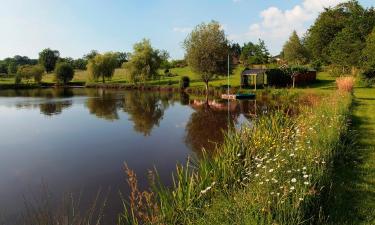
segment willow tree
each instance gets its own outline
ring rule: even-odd
[[[96,81],[100,78],[102,78],[102,82],[105,83],[105,79],[108,78],[112,78],[112,75],[113,76],[118,63],[116,54],[111,52],[107,52],[109,53],[101,54],[97,54],[94,58],[90,59],[88,65],[87,65],[89,76],[90,78],[95,80]]]
[[[153,79],[157,73],[157,72],[160,67],[162,60],[162,55],[164,52],[154,49],[151,44],[150,40],[146,39],[141,40],[143,41],[137,43],[133,45],[134,52],[130,55],[130,59],[125,65],[127,72],[130,76],[130,80],[135,83],[140,82],[138,81],[145,82],[146,80]]]
[[[217,75],[222,75],[226,74],[227,68],[227,56],[229,52],[229,45],[224,31],[219,23],[215,21],[213,21],[207,24],[203,23],[195,27],[195,28],[188,36],[185,40],[183,44],[186,51],[186,59],[190,67],[195,73],[199,74],[200,77],[205,84],[206,90],[208,92],[208,86],[209,82]]]

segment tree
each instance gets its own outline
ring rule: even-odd
[[[86,59],[80,58],[79,59],[75,59],[73,62],[73,68],[79,70],[85,70],[87,69],[87,65],[88,61]]]
[[[18,67],[16,63],[13,61],[12,61],[8,64],[7,73],[10,74],[15,74],[17,71],[17,67]]]
[[[72,66],[69,63],[65,62],[61,62],[56,65],[55,72],[56,80],[58,83],[62,83],[65,85],[74,78],[74,70]]]
[[[117,68],[120,68],[121,67],[123,63],[127,62],[129,57],[129,54],[125,52],[116,52],[114,53],[116,56],[117,64]]]
[[[30,80],[33,79],[36,83],[40,83],[42,79],[42,76],[44,72],[44,68],[40,65],[23,65],[18,68],[16,76],[16,83],[20,83],[24,78],[28,84]]]
[[[238,43],[234,43],[230,45],[230,52],[233,60],[238,61],[240,58],[242,50],[240,45]]]
[[[367,37],[366,41],[366,45],[364,49],[363,50],[363,64],[362,64],[365,69],[372,68],[372,67],[375,68],[375,28],[374,28],[371,34]]]
[[[356,32],[355,32],[348,27],[343,29],[331,43],[329,46],[330,54],[330,62],[341,67],[343,73],[347,72],[352,67],[358,67],[360,63],[361,54],[363,49],[365,45],[360,39]]]
[[[306,64],[309,60],[308,59],[308,54],[306,49],[303,45],[296,31],[293,31],[293,32],[288,41],[284,44],[282,52],[283,58],[290,63],[296,64],[298,65],[302,64]]]
[[[93,59],[89,60],[88,67],[88,71],[89,75],[92,79],[97,80],[102,77],[102,82],[105,83],[105,78],[110,78],[112,77],[117,66],[117,58],[115,54],[116,53],[109,52],[108,53],[102,54],[97,54]]]
[[[245,43],[243,47],[242,46],[241,56],[241,60],[244,65],[247,66],[254,64],[267,64],[269,60],[270,56],[269,52],[263,40],[259,39],[258,45],[251,42]]]
[[[162,59],[161,58],[160,51],[153,49],[149,40],[143,39],[141,42],[137,43],[133,46],[134,51],[131,55],[130,60],[125,64],[125,68],[126,68],[132,82],[136,83],[140,81],[144,82],[149,79],[153,79],[157,72],[160,67]]]
[[[89,60],[94,59],[95,56],[99,54],[97,50],[91,50],[88,54],[84,55],[83,58],[88,61]]]
[[[217,21],[213,21],[207,24],[203,23],[195,27],[195,28],[187,37],[184,42],[184,47],[186,51],[186,57],[188,64],[194,72],[198,73],[200,77],[205,84],[206,89],[208,92],[208,86],[209,82],[213,79],[215,75],[222,75],[226,74],[227,68],[227,56],[229,53],[229,48],[228,41],[224,32],[221,28],[221,26]]]
[[[48,48],[39,53],[39,63],[44,66],[46,72],[48,73],[54,70],[55,68],[56,63],[60,57],[60,55],[59,51],[55,50],[52,50]]]
[[[43,66],[39,65],[33,65],[31,69],[32,74],[32,78],[33,77],[35,82],[39,84],[40,83],[41,83],[44,72],[44,70]]]

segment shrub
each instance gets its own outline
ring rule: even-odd
[[[59,84],[60,83],[66,84],[73,79],[74,74],[74,70],[70,64],[66,63],[58,63],[56,66],[55,71],[56,80]]]
[[[336,83],[338,90],[346,92],[352,92],[354,87],[355,80],[354,77],[341,77],[336,79]]]
[[[278,69],[271,69],[266,72],[268,85],[273,86],[277,86],[281,87],[286,86],[292,82],[291,77],[287,74],[285,70],[277,68]]]
[[[28,83],[30,79],[35,79],[33,80],[37,83],[40,83],[42,79],[42,76],[44,72],[44,68],[40,65],[23,65],[18,68],[17,73],[15,79],[15,83],[17,84],[21,83],[22,79],[26,79]]]
[[[180,87],[183,89],[188,88],[190,85],[190,78],[187,76],[182,76],[180,82]]]
[[[375,79],[375,65],[372,66],[368,68],[362,73],[364,78],[369,79]]]

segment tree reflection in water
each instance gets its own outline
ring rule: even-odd
[[[157,92],[146,92],[148,93],[136,91],[127,93],[124,97],[124,106],[123,110],[129,114],[129,118],[134,124],[134,130],[141,133],[146,136],[149,136],[154,126],[158,126],[164,115],[164,111],[168,108],[171,97],[165,94]]]
[[[99,89],[88,89],[87,94],[89,97],[86,102],[86,106],[89,110],[91,114],[95,115],[96,117],[104,119],[110,121],[114,121],[119,119],[118,111],[117,110],[122,107],[122,103],[120,98],[118,98],[116,92],[111,90]]]
[[[191,116],[186,126],[186,134],[185,141],[190,148],[199,155],[202,153],[202,147],[210,154],[214,154],[216,145],[222,143],[224,139],[225,133],[229,128],[233,127],[237,122],[238,117],[240,112],[238,106],[236,102],[232,102],[229,106],[229,113],[228,110],[228,105],[214,101],[202,102],[204,101],[193,101],[191,105],[195,110],[195,111]]]

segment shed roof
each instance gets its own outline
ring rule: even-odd
[[[264,69],[246,69],[248,70],[244,70],[241,75],[245,76],[257,74],[261,74],[266,72],[268,70]]]

